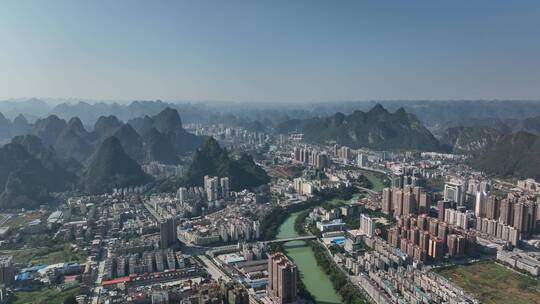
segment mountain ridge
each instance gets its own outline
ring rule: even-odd
[[[147,174],[143,172],[139,164],[134,160],[130,158],[128,154],[124,151],[120,142],[116,137],[110,136],[103,141],[98,149],[91,158],[90,163],[82,178],[82,187],[85,192],[92,194],[99,194],[110,191],[116,187],[135,186],[144,184],[152,180]]]
[[[425,150],[441,150],[442,148],[437,139],[421,123],[414,114],[408,113],[401,107],[392,114],[381,105],[377,104],[367,112],[357,110],[348,115],[339,112],[327,117],[318,117],[305,120],[297,120],[289,121],[277,127],[277,133],[291,132],[295,129],[304,134],[303,140],[307,142],[320,143],[334,142],[354,148],[368,147],[374,149],[402,149]]]

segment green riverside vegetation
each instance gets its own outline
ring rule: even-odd
[[[315,241],[308,241],[313,251],[318,264],[330,277],[334,288],[341,296],[344,303],[349,304],[358,304],[369,303],[355,285],[350,281],[342,270],[338,268],[327,254],[326,249],[320,244]]]
[[[265,236],[268,240],[274,238],[282,222],[293,212],[301,212],[296,218],[294,224],[295,231],[301,235],[306,234],[304,227],[305,220],[312,209],[329,201],[333,201],[338,204],[343,200],[350,200],[357,191],[356,188],[348,187],[350,188],[326,190],[318,193],[311,199],[303,203],[294,205],[286,209],[280,208],[275,209],[273,216],[274,222],[270,219],[263,221],[263,226],[268,220],[276,223],[266,226]],[[315,241],[308,241],[307,244],[311,247],[317,263],[321,268],[329,277],[333,287],[342,298],[343,303],[352,304],[357,304],[368,303],[357,287],[350,282],[344,272],[340,270],[326,254],[324,247]],[[299,285],[299,292],[301,296],[307,299],[313,299],[303,284]]]
[[[316,241],[309,241],[307,242],[313,251],[317,263],[329,277],[335,290],[339,293],[344,303],[350,304],[355,303],[353,304],[369,303],[355,285],[351,282],[349,280],[343,271],[337,267],[327,253],[326,249]],[[305,228],[305,221],[312,209],[308,209],[299,214],[295,220],[294,227],[297,233],[301,235],[304,235],[308,233]]]
[[[278,232],[279,227],[291,213],[302,211],[307,209],[311,209],[333,199],[350,200],[354,194],[358,192],[358,189],[353,187],[347,187],[340,189],[327,189],[315,192],[313,197],[304,202],[288,206],[289,207],[276,207],[267,215],[265,217],[261,223],[262,239],[266,240],[270,240],[275,238]]]

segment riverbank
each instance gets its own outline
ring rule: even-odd
[[[343,270],[339,269],[330,256],[324,245],[320,244],[319,241],[308,241],[306,245],[310,247],[318,267],[323,270],[326,275],[329,279],[333,287],[335,293],[339,295],[343,303],[352,304],[360,304],[369,303],[362,294],[358,288],[349,279]],[[297,213],[295,217],[294,228],[297,235],[303,235],[308,234],[305,228],[305,221],[310,211],[308,210]]]
[[[318,265],[314,254],[310,246],[304,241],[294,241],[283,244],[282,249],[287,256],[293,260],[299,270],[300,278],[306,290],[316,303],[321,303],[336,304],[341,303],[341,298],[336,292],[329,277]],[[290,215],[280,227],[277,238],[286,238],[299,236],[294,228],[294,225],[298,216],[303,212],[299,211]]]
[[[273,245],[277,247],[270,250],[283,250],[285,254],[294,261],[298,268],[300,277],[299,294],[304,298],[308,300],[312,300],[317,303],[334,304],[342,303],[340,295],[334,289],[329,277],[318,265],[311,247],[304,241],[294,241],[279,245]],[[325,203],[336,204],[353,198],[358,191],[356,188],[349,187],[338,189],[328,189],[324,191],[316,193],[314,197],[305,202],[285,207],[278,207],[273,210],[265,218],[261,224],[264,239],[269,240],[279,238],[287,238],[299,236],[294,227],[297,217],[301,214]]]
[[[291,214],[313,208],[328,202],[335,200],[350,200],[355,194],[359,192],[357,188],[351,187],[345,187],[347,188],[334,189],[327,189],[315,193],[313,197],[304,202],[291,205],[284,207],[276,207],[262,220],[260,229],[262,232],[262,240],[270,240],[275,239],[278,234],[279,228]]]
[[[298,266],[301,284],[299,291],[302,297],[313,300],[314,302],[327,304],[350,303],[360,304],[366,303],[357,289],[348,280],[347,276],[343,273],[330,261],[321,259],[326,255],[320,255],[320,250],[325,248],[319,248],[318,242],[292,241],[284,244],[279,248]],[[344,188],[342,189],[334,189],[318,194],[317,196],[306,202],[275,210],[271,217],[267,217],[266,221],[276,220],[280,225],[268,223],[265,237],[269,239],[289,238],[298,236],[306,233],[303,229],[303,223],[309,211],[318,206],[326,204],[333,204],[338,205],[344,201],[352,199],[358,193],[356,188]]]

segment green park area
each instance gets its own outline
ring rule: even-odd
[[[380,173],[377,173],[365,170],[361,170],[362,174],[370,181],[373,186],[372,190],[377,191],[375,192],[380,192],[383,190],[384,186],[384,175]]]
[[[482,303],[491,304],[495,304],[512,303],[517,304],[540,303],[540,281],[514,271],[494,262],[480,262],[472,264],[448,267],[435,270],[440,274],[451,281],[455,283],[477,299]]]
[[[33,221],[42,217],[44,215],[39,212],[28,212],[30,213],[12,214],[0,214],[0,227],[5,226],[3,227],[8,227],[12,228],[12,229],[21,227]]]
[[[81,251],[77,252],[73,251],[69,244],[50,244],[50,246],[45,246],[25,248],[9,250],[0,250],[0,254],[7,255],[13,255],[15,262],[24,264],[31,263],[34,265],[41,264],[46,264],[48,265],[62,262],[77,261],[83,264],[86,260],[87,254]]]
[[[85,262],[87,255],[84,251],[76,251],[60,237],[55,238],[53,234],[47,231],[37,233],[22,233],[21,239],[16,244],[7,244],[0,249],[0,254],[13,256],[16,263],[26,264],[30,263],[34,265],[39,264],[46,264],[48,265],[63,262],[74,261]],[[21,228],[38,219],[42,219],[48,215],[40,212],[27,212],[18,214],[0,214],[0,226],[11,228],[11,231],[20,231]]]
[[[47,303],[54,304],[73,303],[74,297],[80,294],[79,288],[74,288],[67,290],[60,291],[57,288],[45,287],[38,290],[32,291],[17,291],[13,300],[11,303],[14,304],[43,304]]]

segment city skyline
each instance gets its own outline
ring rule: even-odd
[[[112,303],[273,304],[532,303],[540,303],[540,81],[540,2],[487,0],[449,2],[418,0],[391,3],[376,1],[160,0],[156,1],[8,0],[0,2],[0,303],[17,304],[101,304]]]
[[[45,3],[34,1],[9,1],[4,4],[0,16],[0,40],[4,43],[0,53],[0,99],[24,97],[39,97],[108,100],[216,100],[277,102],[406,99],[538,99],[540,95],[540,67],[535,58],[540,49],[538,40],[540,3],[528,0],[511,6],[502,1],[488,1],[437,3],[419,1],[389,4],[370,2],[341,2],[339,6],[321,1],[287,3],[283,2],[175,2],[143,3],[57,1]]]

